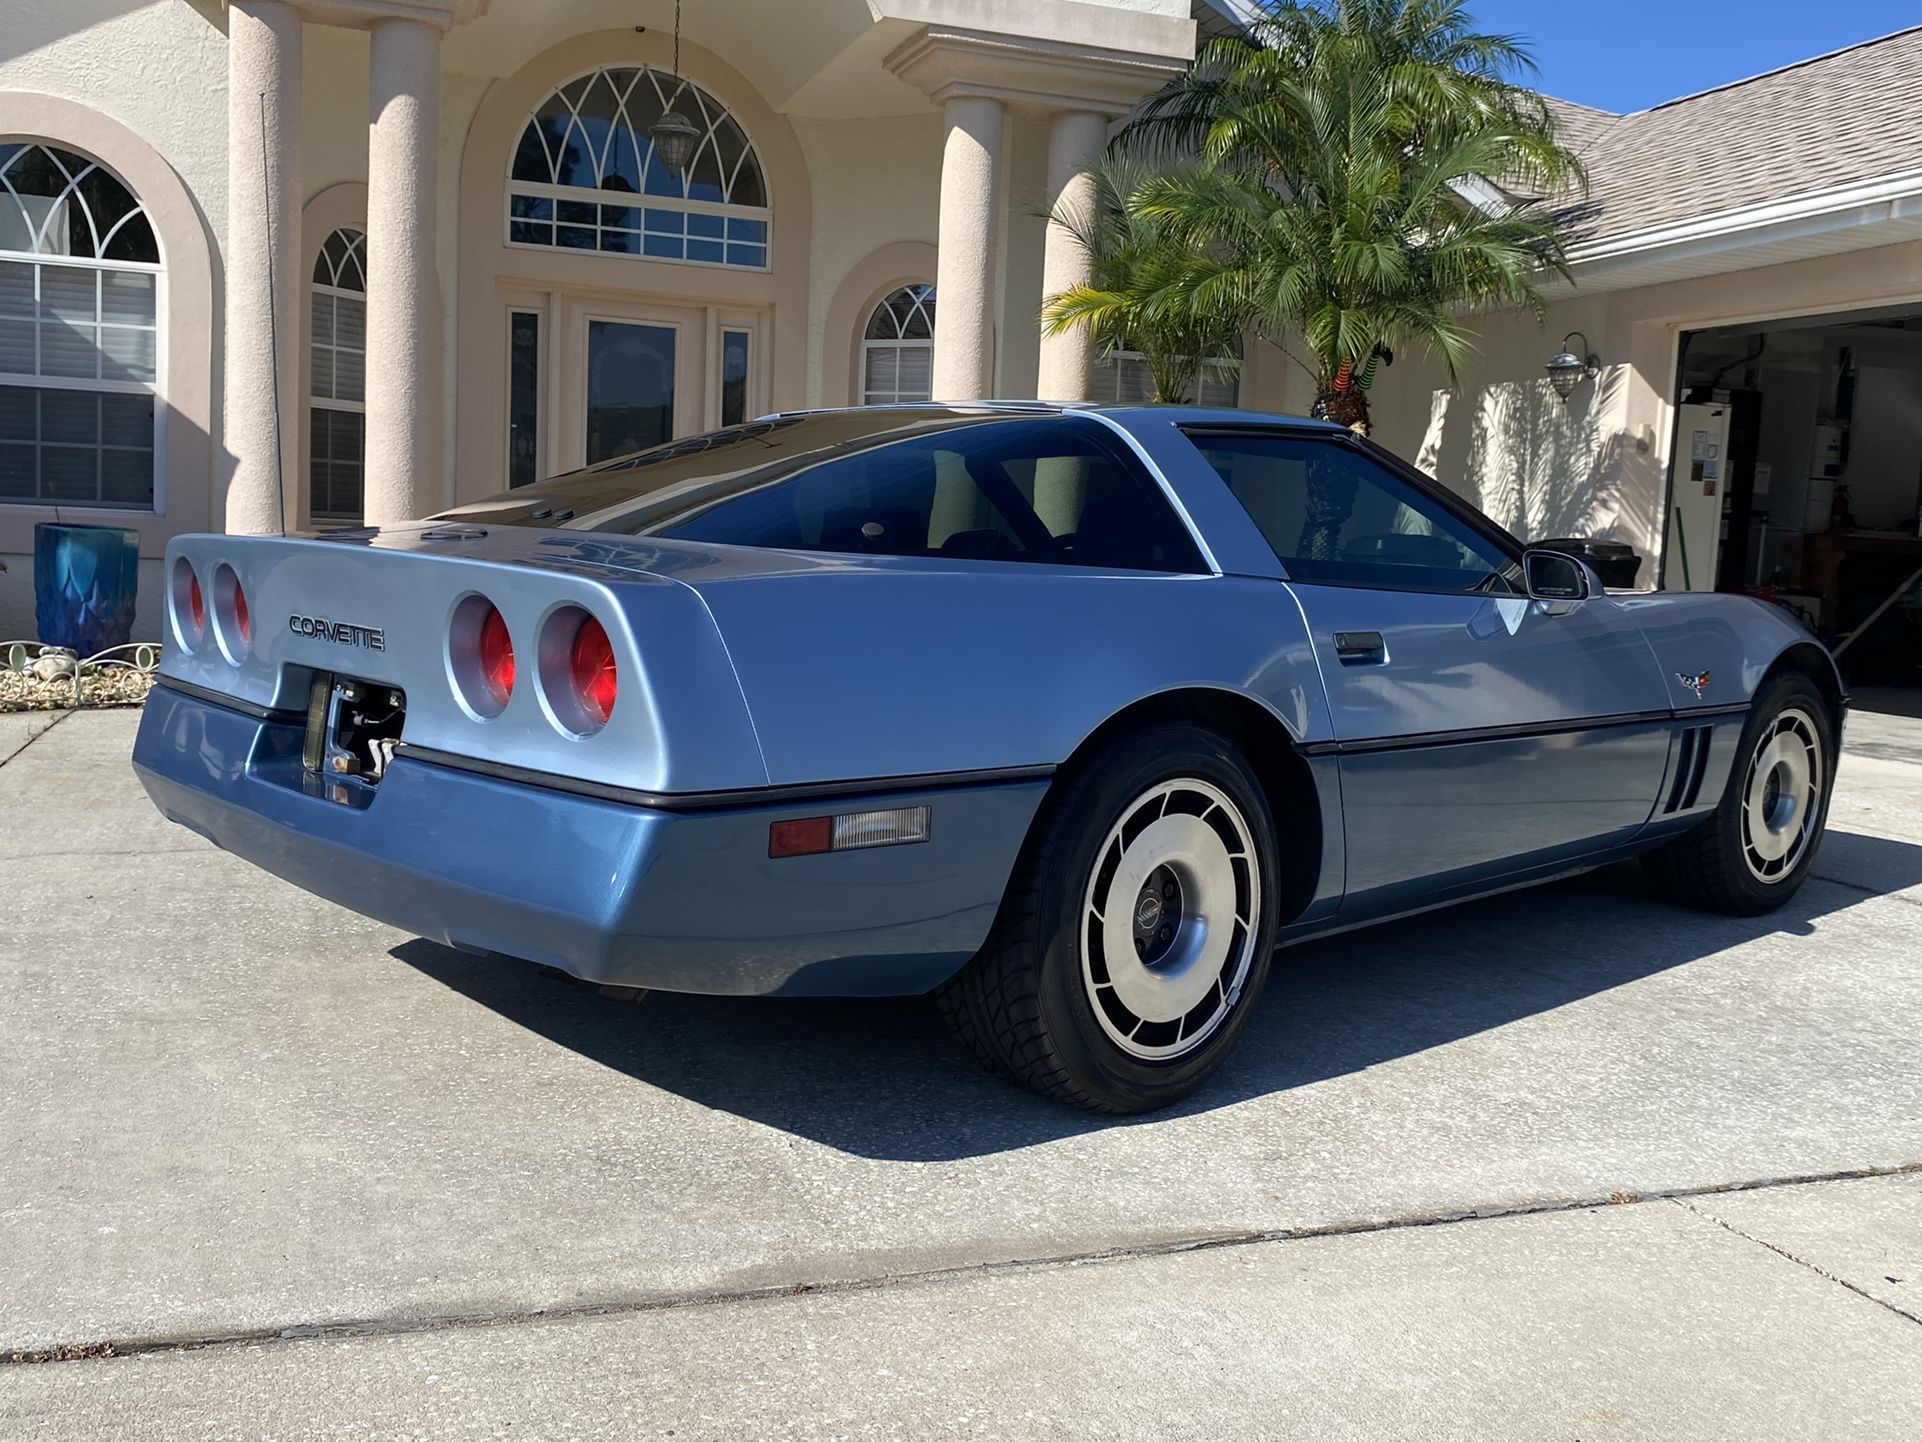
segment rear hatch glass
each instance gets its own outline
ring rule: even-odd
[[[496,495],[435,519],[542,527],[806,552],[956,557],[1190,572],[1204,569],[1198,549],[1154,477],[1108,426],[1088,416],[923,407],[842,411],[771,417],[655,448]]]

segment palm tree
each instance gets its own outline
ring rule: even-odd
[[[1129,350],[1141,354],[1158,402],[1183,403],[1193,399],[1203,368],[1230,365],[1245,328],[1243,315],[1208,311],[1184,302],[1203,254],[1174,235],[1175,228],[1144,213],[1134,201],[1143,184],[1162,173],[1142,163],[1111,156],[1095,169],[1093,202],[1084,213],[1064,204],[1049,218],[1066,228],[1091,259],[1091,281],[1048,298],[1042,310],[1042,328],[1049,336],[1078,328],[1090,330],[1103,354]]]
[[[1412,342],[1433,351],[1454,375],[1474,347],[1464,313],[1491,304],[1542,306],[1536,283],[1545,272],[1566,274],[1563,230],[1547,199],[1584,180],[1578,160],[1560,144],[1546,103],[1512,79],[1531,68],[1525,51],[1510,37],[1480,34],[1459,0],[1271,0],[1246,36],[1210,40],[1190,73],[1148,101],[1119,140],[1124,150],[1147,157],[1199,156],[1146,178],[1125,199],[1131,224],[1147,227],[1187,259],[1143,304],[1141,324],[1186,310],[1300,338],[1314,364],[1318,412],[1366,431],[1369,405],[1359,380],[1382,349]]]

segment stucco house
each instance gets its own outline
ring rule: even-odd
[[[1807,613],[1831,630],[1854,623],[1922,558],[1922,28],[1916,28],[1623,117],[1556,102],[1564,133],[1589,168],[1589,194],[1573,204],[1572,282],[1547,286],[1547,314],[1500,313],[1479,320],[1480,353],[1456,386],[1416,355],[1378,381],[1377,436],[1526,537],[1605,535],[1631,543],[1645,558],[1638,584],[1734,589],[1773,585],[1808,589]],[[1547,382],[1544,366],[1565,342],[1600,368],[1563,400]],[[1280,407],[1301,405],[1305,387],[1290,377]],[[1914,627],[1902,680],[1917,681]]]
[[[1045,210],[1083,185],[1113,121],[1192,59],[1197,32],[1234,23],[1230,0],[683,0],[549,0],[68,0],[0,9],[0,560],[0,636],[29,634],[31,526],[56,517],[130,525],[143,540],[142,633],[158,634],[159,556],[173,533],[406,519],[597,458],[777,408],[930,397],[1117,398],[1139,386],[1138,366],[1036,328],[1040,298],[1081,276],[1085,260]],[[1686,336],[1769,320],[1922,306],[1922,30],[1630,117],[1564,109],[1594,177],[1571,287],[1558,287],[1548,317],[1491,315],[1481,357],[1459,385],[1408,355],[1376,383],[1377,434],[1522,532],[1619,536],[1647,557],[1642,585],[1661,575]],[[1210,400],[1263,409],[1302,409],[1311,383],[1278,344],[1250,341],[1237,376],[1211,382]],[[1581,331],[1599,372],[1562,401],[1542,370],[1566,332]],[[686,167],[662,164],[668,108],[685,119]]]

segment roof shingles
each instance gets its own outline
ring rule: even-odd
[[[1586,202],[1577,206],[1583,243],[1905,171],[1922,169],[1922,26],[1744,81],[1622,117],[1551,99],[1566,141],[1589,168],[1590,189]]]

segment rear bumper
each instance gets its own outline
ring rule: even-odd
[[[921,993],[953,974],[984,941],[1023,838],[1047,785],[1044,780],[868,795],[838,805],[831,799],[672,812],[501,779],[401,756],[377,788],[348,786],[344,803],[300,768],[300,726],[241,712],[162,685],[149,698],[134,750],[134,768],[161,813],[285,880],[370,917],[443,943],[542,961],[594,982],[713,994],[881,995]],[[832,812],[920,804],[933,807],[929,842],[772,861],[766,854],[770,821]]]

